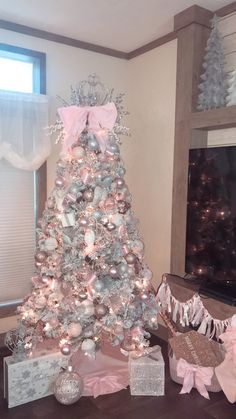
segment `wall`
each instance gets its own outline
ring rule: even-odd
[[[135,212],[140,221],[140,231],[145,243],[146,251],[146,259],[154,274],[153,282],[156,286],[160,281],[162,273],[170,271],[171,227],[172,190],[174,138],[175,110],[177,40],[175,40],[142,55],[128,62],[128,101],[131,114],[129,119],[132,137],[124,141],[123,153],[127,171],[127,180],[133,195],[133,203]]]

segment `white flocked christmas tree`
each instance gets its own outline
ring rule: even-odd
[[[119,94],[113,99],[113,91],[105,89],[96,76],[90,76],[88,80],[80,83],[78,89],[72,89],[71,100],[58,110],[60,118],[52,128],[53,132],[59,131],[59,138],[62,143],[61,157],[57,164],[55,187],[47,201],[45,210],[37,227],[37,246],[35,255],[36,267],[36,274],[32,279],[33,289],[19,309],[21,319],[20,328],[27,331],[22,349],[27,351],[36,343],[49,338],[55,339],[64,355],[68,355],[79,348],[84,352],[93,356],[101,341],[108,340],[113,345],[119,345],[126,351],[136,350],[142,353],[148,345],[149,333],[144,329],[157,327],[157,319],[158,309],[151,283],[152,274],[144,260],[144,245],[140,239],[135,218],[131,206],[131,195],[124,179],[125,171],[119,148],[119,135],[128,133],[121,121],[126,113],[122,106],[123,96]]]
[[[223,43],[223,39],[219,29],[219,18],[215,15],[211,22],[212,29],[208,41],[207,40],[206,53],[204,59],[203,66],[204,72],[200,77],[202,81],[199,85],[200,92],[198,98],[197,110],[206,110],[214,108],[223,107],[226,105],[227,86],[225,68],[225,60]]]

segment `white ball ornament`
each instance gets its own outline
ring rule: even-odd
[[[81,302],[81,306],[82,306],[84,310],[83,313],[84,315],[89,317],[90,316],[94,315],[94,311],[95,311],[94,307],[93,302],[87,299]]]
[[[95,346],[96,346],[94,341],[91,339],[86,339],[82,342],[81,349],[84,352],[91,352],[95,350]]]
[[[78,322],[73,322],[68,326],[68,330],[67,330],[69,337],[74,338],[78,337],[78,335],[79,337],[82,331],[82,327],[80,323]]]
[[[44,243],[44,247],[46,251],[53,251],[57,248],[58,244],[57,240],[55,238],[51,237],[47,239],[46,239]]]
[[[83,158],[85,154],[85,149],[84,151],[83,147],[77,146],[79,147],[74,147],[72,151],[72,155],[74,159],[81,159]]]

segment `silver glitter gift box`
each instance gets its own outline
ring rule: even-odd
[[[4,359],[4,397],[8,403],[8,407],[10,408],[36,400],[47,396],[53,394],[53,384],[61,368],[67,367],[68,359],[59,352],[55,352],[55,348],[54,350],[45,350],[37,351],[35,355],[19,361],[12,356],[6,357]]]
[[[164,386],[165,382],[164,367],[165,366],[160,347],[157,345],[153,348],[154,350],[149,355],[143,356],[139,358],[129,358],[130,387],[131,395],[146,396],[160,396],[164,395]]]

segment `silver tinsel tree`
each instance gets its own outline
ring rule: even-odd
[[[127,134],[127,128],[122,125],[121,120],[126,114],[122,106],[123,95],[119,94],[113,98],[113,90],[106,90],[95,76],[91,76],[88,81],[80,83],[78,89],[72,89],[71,100],[58,110],[60,118],[51,128],[51,132],[58,132],[58,138],[62,143],[62,153],[57,165],[55,187],[47,201],[45,210],[37,228],[37,246],[35,255],[36,275],[32,278],[33,290],[19,309],[21,324],[32,334],[32,342],[24,342],[25,351],[36,340],[55,339],[64,355],[68,355],[79,348],[87,354],[93,356],[101,341],[108,340],[113,345],[120,345],[124,351],[136,350],[142,353],[148,345],[149,334],[144,330],[157,327],[158,308],[151,282],[152,273],[144,261],[144,246],[138,233],[137,222],[131,207],[131,195],[124,179],[125,169],[120,155],[119,134]]]
[[[211,21],[212,29],[209,38],[207,42],[206,51],[203,64],[204,72],[201,76],[202,82],[198,85],[201,92],[198,97],[198,103],[197,110],[206,110],[225,106],[226,102],[227,89],[226,84],[226,74],[224,68],[225,64],[224,51],[222,36],[218,28],[219,18],[215,15]]]

